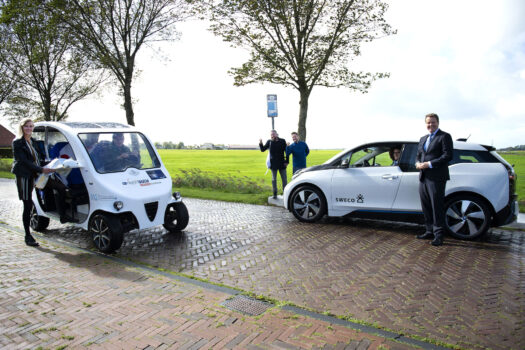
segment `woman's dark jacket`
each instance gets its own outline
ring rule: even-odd
[[[289,155],[286,155],[286,142],[284,139],[278,138],[278,141],[268,140],[264,146],[260,142],[259,146],[262,153],[269,148],[271,168],[272,170],[285,169],[289,160]]]
[[[21,138],[15,139],[12,144],[13,154],[14,159],[11,172],[17,176],[30,178],[31,177],[35,177],[37,174],[42,172],[42,167],[38,166],[34,159],[31,151],[24,138],[22,136]],[[36,156],[39,157],[38,148],[34,146],[36,145],[33,138],[31,138],[31,142],[36,153]]]

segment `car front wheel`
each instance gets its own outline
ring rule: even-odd
[[[322,192],[317,188],[309,186],[303,186],[294,191],[290,199],[291,209],[294,216],[299,220],[303,222],[315,222],[321,219],[324,215],[326,211],[326,203]]]
[[[461,239],[471,240],[481,236],[486,233],[490,225],[491,217],[491,211],[484,201],[476,197],[467,195],[464,195],[451,198],[445,202],[446,224],[446,229],[451,236]]]
[[[123,232],[122,227],[118,219],[106,214],[95,214],[91,219],[89,225],[89,230],[92,235],[93,242],[97,249],[104,253],[111,253],[120,248],[123,241]]]
[[[182,230],[188,225],[189,219],[189,214],[187,208],[183,202],[179,202],[169,206],[166,210],[164,223],[163,225],[165,229],[172,233],[180,232]]]

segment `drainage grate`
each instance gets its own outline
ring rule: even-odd
[[[222,305],[230,309],[254,316],[259,315],[263,313],[273,305],[266,302],[256,300],[245,296],[240,295],[225,301],[220,305]]]

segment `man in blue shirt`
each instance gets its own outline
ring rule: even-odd
[[[293,142],[291,145],[290,142],[286,148],[286,154],[288,157],[291,153],[293,156],[293,173],[295,173],[299,170],[306,168],[306,158],[309,153],[309,149],[306,143],[300,140],[299,136],[296,132],[292,132],[291,134]]]

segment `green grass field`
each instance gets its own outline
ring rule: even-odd
[[[241,150],[237,151],[215,150],[160,150],[159,152],[165,165],[176,183],[184,180],[188,177],[193,177],[198,186],[179,185],[175,187],[186,197],[202,198],[258,204],[263,204],[267,202],[267,198],[271,193],[271,172],[266,173],[266,160],[267,152],[263,153],[257,150]],[[521,212],[525,212],[525,152],[521,151],[501,152],[502,157],[513,165],[518,176],[517,189]],[[338,150],[312,150],[308,158],[308,165],[315,165],[320,164],[339,152]],[[10,172],[11,159],[3,159],[0,163],[0,177],[15,178]],[[291,179],[292,166],[288,166],[288,179]]]
[[[515,151],[511,152],[498,152],[501,156],[513,166],[518,179],[517,182],[517,187],[516,191],[518,195],[518,199],[520,208],[520,212],[525,213],[525,151]]]
[[[183,175],[183,171],[194,169],[200,169],[208,177],[215,177],[219,179],[231,179],[231,182],[239,184],[237,189],[230,187],[221,189],[217,186],[209,186],[205,188],[199,188],[183,186],[177,186],[176,189],[180,191],[183,196],[199,198],[224,200],[255,204],[267,204],[267,199],[271,194],[271,171],[266,172],[266,162],[267,152],[263,153],[257,150],[159,150],[162,160],[173,178]],[[312,150],[307,160],[309,165],[321,164],[339,152],[338,150]],[[263,189],[257,193],[243,193],[243,184],[251,181],[258,183]],[[288,180],[291,181],[292,167],[288,166]],[[280,185],[280,178],[277,183]]]

